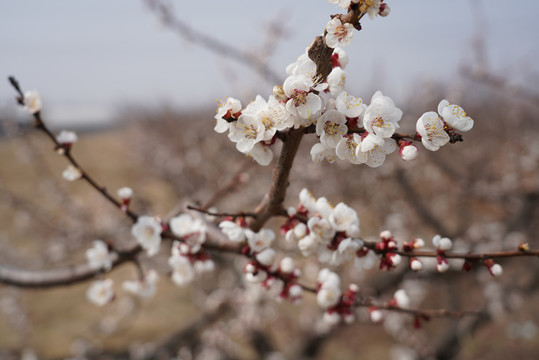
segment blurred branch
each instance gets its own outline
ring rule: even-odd
[[[10,267],[0,264],[0,283],[25,288],[42,288],[69,285],[84,281],[103,273],[103,269],[92,269],[86,264],[82,264],[61,269],[45,270],[27,270]],[[113,261],[112,268],[115,268],[124,263],[133,260],[138,253],[143,249],[137,245],[126,250],[113,252]]]
[[[55,145],[57,149],[62,149],[61,154],[76,168],[81,172],[81,178],[83,179],[106,198],[110,202],[119,209],[123,209],[122,203],[114,198],[105,187],[96,182],[84,169],[78,162],[72,154],[70,148],[66,148],[58,142],[54,134],[49,129],[42,120],[40,112],[39,111],[33,114],[35,123],[35,127],[45,133]],[[17,99],[18,103],[22,106],[24,105],[24,94],[17,80],[13,76],[9,76],[9,81],[19,95]],[[126,208],[124,212],[132,221],[136,221],[138,215]]]
[[[266,61],[253,54],[234,47],[211,36],[203,33],[195,29],[174,15],[171,5],[170,5],[161,0],[144,0],[150,10],[155,13],[159,17],[163,24],[174,31],[184,39],[192,44],[203,47],[212,52],[224,57],[241,63],[261,74],[269,83],[280,84],[282,81],[281,77],[273,70],[269,66]]]

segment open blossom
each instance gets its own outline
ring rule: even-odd
[[[392,139],[386,139],[380,138],[372,134],[368,134],[362,141],[359,145],[356,150],[356,155],[360,162],[365,164],[371,167],[378,167],[383,164],[387,155],[393,152],[396,148],[396,142]]]
[[[248,244],[251,249],[251,251],[255,252],[259,252],[270,246],[275,239],[275,235],[273,231],[269,229],[262,229],[257,233],[252,232],[254,231],[248,230],[246,232]]]
[[[332,226],[338,231],[346,232],[348,236],[359,236],[359,219],[357,215],[356,211],[347,205],[341,202],[342,203],[337,204],[329,217],[329,221]]]
[[[358,146],[361,141],[361,137],[355,133],[345,136],[343,136],[335,148],[335,152],[338,158],[342,160],[347,160],[354,164],[360,164],[361,160],[357,157],[356,152]]]
[[[74,181],[79,179],[83,176],[82,175],[81,171],[79,169],[72,165],[68,165],[66,169],[62,172],[62,176],[65,180],[70,181]]]
[[[285,105],[278,101],[274,96],[270,96],[268,101],[263,108],[258,111],[256,115],[264,126],[265,130],[262,140],[271,140],[277,131],[281,131],[291,127],[294,125],[294,120],[288,111],[286,111]]]
[[[272,150],[270,146],[265,145],[262,143],[256,143],[250,151],[246,155],[250,157],[256,161],[259,165],[266,166],[270,164],[272,160],[274,155]]]
[[[243,153],[247,153],[252,150],[255,144],[262,140],[265,132],[265,128],[261,121],[255,116],[242,114],[237,121],[231,123],[228,136],[230,140],[236,143],[237,150]]]
[[[40,111],[42,107],[42,103],[41,98],[38,92],[34,90],[25,93],[23,101],[25,110],[32,114],[34,114]]]
[[[86,259],[87,257],[89,267],[96,270],[99,269],[103,269],[108,272],[112,267],[113,257],[109,251],[106,243],[101,240],[95,240],[92,247],[86,251]]]
[[[331,48],[334,48],[338,46],[347,46],[351,44],[355,30],[353,25],[349,23],[342,23],[340,19],[336,17],[330,20],[326,27],[327,34],[326,34],[325,38],[327,46]]]
[[[326,145],[331,148],[335,148],[342,137],[342,136],[346,134],[348,129],[346,125],[346,119],[343,114],[336,110],[328,110],[323,114],[317,122],[316,127],[316,132],[319,137],[320,135],[320,142]]]
[[[132,227],[131,231],[133,235],[141,246],[147,252],[148,256],[152,256],[158,253],[160,247],[161,239],[162,226],[160,222],[156,218],[148,216],[140,216],[137,221]]]
[[[447,124],[456,129],[462,132],[468,131],[474,126],[474,122],[466,113],[461,107],[457,105],[451,104],[445,99],[439,103],[438,108],[438,112]]]
[[[357,3],[361,0],[328,0],[329,3],[333,4],[337,4],[344,9],[348,9],[352,2],[353,3]]]
[[[398,122],[399,122],[402,116],[402,111],[396,107],[392,99],[383,95],[381,91],[377,91],[373,96],[370,104],[365,111],[363,119],[363,125],[366,131],[383,138],[388,138],[392,136],[397,128],[399,128]]]
[[[195,219],[189,214],[185,213],[171,219],[169,223],[171,231],[176,235],[184,239],[184,244],[188,246],[191,253],[197,253],[206,239],[206,225],[199,219]]]
[[[150,269],[142,281],[124,281],[122,284],[123,289],[126,291],[143,299],[147,299],[153,297],[156,293],[156,285],[158,278],[158,273],[154,269]]]
[[[219,227],[224,234],[232,241],[235,242],[240,243],[246,240],[245,229],[246,228],[243,228],[239,225],[232,221],[225,220],[220,223],[219,222]]]
[[[230,129],[230,123],[224,119],[228,119],[232,118],[236,119],[242,108],[241,103],[239,100],[232,98],[227,98],[226,103],[220,103],[215,116],[217,122],[214,128],[215,131],[219,133],[223,133]]]
[[[343,91],[346,83],[346,73],[343,69],[339,67],[335,67],[330,73],[327,78],[330,93],[334,96],[338,96]]]
[[[76,142],[77,142],[78,138],[75,132],[64,130],[63,130],[57,135],[56,139],[59,144],[66,145],[70,145]]]
[[[189,258],[180,254],[179,252],[173,250],[172,256],[168,260],[169,264],[173,270],[172,275],[172,279],[177,286],[183,286],[193,281],[195,274],[194,269]],[[173,249],[177,247],[177,241],[173,245]]]
[[[319,96],[311,92],[311,87],[314,85],[312,79],[303,75],[291,75],[284,81],[283,88],[286,95],[289,99],[286,104],[286,109],[294,116],[298,116],[305,119],[309,119],[315,115],[321,110],[322,102]]]
[[[112,279],[106,279],[104,280],[98,280],[93,283],[88,289],[86,293],[86,296],[89,301],[98,306],[102,306],[110,302],[114,297],[114,292],[113,287],[114,283]]]
[[[449,142],[449,137],[444,129],[444,125],[443,121],[439,118],[437,113],[433,112],[426,112],[418,119],[416,125],[416,131],[421,137],[422,142],[426,149],[433,151],[436,151],[442,146]]]
[[[345,90],[338,95],[336,99],[336,109],[341,113],[348,118],[356,118],[362,115],[367,107],[363,102],[362,98],[351,96]]]
[[[367,12],[367,13],[371,19],[373,19],[380,13],[382,5],[384,5],[381,0],[361,0],[360,3],[360,10],[363,12]],[[388,14],[384,14],[385,17]]]
[[[325,159],[329,162],[332,163],[336,161],[337,157],[336,153],[334,148],[329,147],[326,143],[317,143],[313,145],[310,151],[311,157],[313,162],[318,163]]]

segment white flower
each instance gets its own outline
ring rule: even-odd
[[[42,107],[42,103],[41,98],[38,92],[34,90],[25,93],[23,101],[25,110],[32,114],[34,114],[40,111]]]
[[[372,134],[368,134],[362,141],[359,145],[356,150],[356,155],[360,162],[366,164],[371,167],[377,167],[383,164],[386,156],[391,153],[396,149],[396,142],[392,139],[386,139],[380,138]]]
[[[112,267],[113,255],[109,252],[107,244],[101,240],[96,240],[93,242],[93,246],[86,251],[86,259],[87,257],[89,267],[96,270],[99,269],[103,269],[108,272]]]
[[[410,304],[410,300],[404,289],[400,289],[395,292],[394,297],[397,306],[404,309],[408,308]]]
[[[265,127],[265,131],[262,140],[271,140],[277,131],[281,131],[291,127],[294,125],[294,120],[283,104],[277,100],[274,96],[271,96],[266,104],[256,115]]]
[[[357,148],[361,141],[361,137],[355,133],[347,136],[343,136],[335,148],[335,152],[338,158],[342,160],[347,160],[354,164],[358,164],[362,163],[356,154]]]
[[[438,108],[438,112],[447,124],[456,129],[462,132],[468,131],[474,126],[474,122],[466,113],[460,106],[451,104],[445,99],[439,103]]]
[[[445,251],[451,249],[452,245],[452,241],[449,238],[445,237],[442,238],[440,235],[435,235],[432,240],[433,244],[439,249]]]
[[[370,310],[370,318],[372,322],[377,323],[383,320],[383,314],[380,310],[376,309],[372,309],[374,310]]]
[[[334,227],[336,231],[342,231],[346,232],[350,236],[359,236],[359,220],[356,211],[350,207],[345,204],[341,202],[334,207],[329,218],[330,224]],[[353,234],[348,233],[349,230],[353,230]]]
[[[331,312],[326,311],[323,316],[323,321],[327,326],[331,327],[335,326],[340,322],[341,318],[341,316],[336,312],[335,311]]]
[[[158,273],[154,269],[150,269],[142,281],[124,281],[122,285],[123,289],[128,292],[139,297],[144,299],[148,299],[154,296],[156,292],[156,283],[158,279]]]
[[[410,144],[402,147],[399,152],[400,153],[403,160],[407,161],[411,161],[416,159],[418,154],[418,150],[416,146],[412,144]]]
[[[316,217],[312,217],[308,220],[307,225],[310,231],[310,235],[316,236],[317,240],[324,242],[328,242],[332,239],[335,234],[335,230],[331,224],[327,219]]]
[[[343,263],[348,262],[356,258],[356,254],[358,250],[362,247],[363,243],[357,240],[350,238],[346,238],[339,243],[337,250],[333,252],[331,262],[332,265],[339,265]]]
[[[86,293],[86,296],[89,301],[98,306],[102,306],[106,304],[111,301],[114,297],[114,293],[113,286],[114,283],[112,279],[107,279],[103,280],[98,280],[93,283],[88,289]]]
[[[444,128],[444,123],[438,116],[435,112],[426,112],[419,118],[416,124],[416,131],[421,137],[422,142],[425,147],[426,148],[431,151],[436,151],[442,146],[449,142],[449,137]]]
[[[336,110],[327,110],[318,120],[316,124],[316,132],[319,137],[320,135],[320,142],[334,149],[343,136],[347,133],[346,119],[344,115],[340,112]]]
[[[392,99],[383,95],[381,91],[377,91],[373,96],[370,104],[365,111],[363,119],[363,125],[367,132],[374,134],[383,138],[390,138],[394,133],[396,128],[399,128],[398,122],[399,122],[402,116],[402,111],[396,107]]]
[[[317,238],[314,234],[310,234],[306,236],[305,236],[298,241],[298,248],[304,256],[309,256],[315,253],[319,247],[319,243]]]
[[[201,274],[203,273],[212,272],[215,268],[215,264],[213,260],[209,259],[206,260],[198,261],[193,262],[193,266],[195,273]]]
[[[329,308],[335,305],[339,302],[341,296],[340,283],[340,279],[337,274],[332,272],[327,269],[320,270],[320,272],[318,277],[320,288],[317,294],[317,301],[320,306],[325,309]]]
[[[254,159],[259,165],[266,166],[270,164],[272,160],[274,155],[272,150],[270,146],[267,146],[260,142],[253,145],[253,147],[246,155]]]
[[[70,181],[74,181],[79,179],[83,176],[82,175],[81,171],[79,169],[72,165],[68,165],[66,169],[62,172],[62,176],[65,180]]]
[[[172,279],[174,283],[180,286],[185,285],[193,281],[194,275],[194,270],[190,260],[186,257],[177,253],[173,252],[172,256],[168,260],[169,265],[172,267],[173,271],[172,275]],[[173,243],[173,248],[176,247],[176,241],[174,245]]]
[[[57,142],[63,145],[69,145],[74,143],[77,142],[78,138],[75,132],[63,130],[56,137]]]
[[[492,276],[497,277],[502,275],[503,273],[503,269],[501,265],[499,264],[495,264],[491,266],[489,270],[492,275]]]
[[[327,46],[331,48],[334,48],[338,46],[347,46],[351,44],[353,38],[354,32],[354,28],[352,24],[348,23],[343,24],[339,18],[335,17],[329,21],[326,27],[327,34],[326,34],[325,38]]]
[[[327,79],[328,84],[330,93],[334,96],[338,96],[344,89],[346,81],[346,74],[344,70],[340,67],[334,67],[328,76]]]
[[[416,258],[412,258],[411,260],[410,258],[410,268],[414,271],[421,271],[423,268],[423,264],[420,260]]]
[[[316,211],[316,202],[317,200],[314,196],[307,188],[304,188],[300,191],[299,196],[300,204],[301,204],[313,215]]]
[[[291,75],[284,81],[283,88],[286,95],[289,99],[286,104],[286,109],[294,116],[298,116],[304,119],[310,119],[320,111],[322,103],[320,97],[314,93],[310,92],[314,82],[309,77],[300,75]]]
[[[123,200],[130,199],[131,199],[133,195],[133,191],[131,188],[127,187],[121,187],[117,192],[118,197]]]
[[[382,0],[366,0],[368,1],[363,1],[360,6],[360,10],[367,13],[371,19],[373,19],[379,14],[381,5],[382,4]]]
[[[231,241],[239,243],[245,241],[246,238],[245,233],[245,229],[240,226],[234,222],[232,221],[223,221],[218,225],[221,230]]]
[[[289,274],[293,272],[295,269],[295,263],[293,259],[289,257],[285,257],[280,261],[279,268],[281,272],[285,274]]]
[[[226,103],[220,103],[215,116],[217,122],[214,130],[219,133],[223,133],[229,130],[230,124],[226,119],[235,117],[242,109],[241,103],[239,100],[232,98],[227,98]]]
[[[256,260],[261,264],[265,266],[269,266],[273,264],[275,258],[275,254],[276,254],[275,250],[271,248],[266,248],[256,254]]]
[[[337,4],[344,9],[348,9],[352,2],[353,3],[357,3],[361,0],[328,0],[329,3],[333,4]]]
[[[171,219],[169,223],[171,231],[176,235],[183,238],[185,242],[190,248],[190,253],[195,253],[199,251],[201,246],[206,240],[206,227],[203,222],[199,219],[195,219],[189,214],[185,213]]]
[[[248,230],[246,232],[248,244],[252,252],[259,252],[266,248],[270,247],[275,237],[275,235],[273,231],[269,229],[261,229],[257,234],[252,231]]]
[[[331,57],[333,67],[334,67],[340,66],[344,70],[347,65],[349,61],[348,57],[346,53],[342,48],[338,47],[333,50],[332,59]]]
[[[338,95],[336,99],[336,109],[345,116],[349,118],[356,118],[360,116],[364,112],[367,107],[363,102],[362,98],[351,96],[345,90]]]
[[[310,151],[311,156],[313,163],[320,163],[324,159],[331,163],[336,162],[337,156],[334,149],[330,147],[324,143],[317,143],[313,145]]]
[[[252,150],[255,144],[262,140],[265,132],[265,128],[261,121],[255,116],[244,114],[242,114],[237,121],[230,124],[230,131],[228,135],[230,140],[236,143],[237,150],[245,154]]]
[[[436,267],[436,270],[441,273],[442,273],[446,272],[449,268],[449,265],[446,260],[439,262]]]
[[[147,252],[148,256],[152,256],[158,253],[160,247],[161,239],[162,226],[160,222],[156,218],[148,216],[140,216],[137,221],[132,227],[131,232],[143,249]]]

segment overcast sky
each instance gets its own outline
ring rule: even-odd
[[[5,80],[9,74],[17,77],[25,89],[38,89],[44,100],[47,117],[60,122],[107,119],[120,107],[132,104],[146,106],[167,104],[186,109],[194,104],[214,106],[216,99],[231,96],[247,101],[248,94],[254,90],[266,97],[271,91],[271,85],[262,83],[249,69],[190,44],[162,26],[141,0],[99,0],[87,1],[65,0],[0,0],[0,108],[13,102],[13,91]],[[523,77],[534,78],[536,87],[539,70],[539,1],[529,0],[513,4],[504,0],[484,0],[479,7],[471,6],[471,0],[388,0],[392,10],[388,17],[362,20],[363,30],[355,35],[352,45],[345,49],[349,55],[348,91],[367,100],[371,97],[373,87],[403,102],[409,89],[427,79],[449,81],[463,61],[473,60],[472,40],[478,28],[485,28],[490,69]],[[265,23],[281,17],[289,33],[280,43],[273,56],[272,67],[284,77],[284,67],[302,53],[315,36],[322,33],[330,15],[342,10],[324,0],[209,0],[205,1],[174,1],[176,14],[195,28],[243,49],[257,49],[264,38]],[[477,14],[479,8],[484,16]]]

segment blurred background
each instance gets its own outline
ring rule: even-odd
[[[112,191],[128,185],[136,191],[132,208],[140,213],[163,216],[184,203],[204,202],[239,174],[250,179],[221,197],[213,204],[223,211],[251,210],[257,204],[270,183],[272,167],[262,168],[237,152],[227,138],[213,131],[216,100],[230,95],[248,103],[257,93],[267,98],[276,82],[285,78],[284,67],[298,57],[340,8],[323,0],[206,2],[148,1],[42,1],[0,2],[0,69],[4,79],[14,74],[25,90],[36,89],[43,95],[43,118],[54,129],[78,130],[80,140],[73,151],[89,172]],[[306,138],[292,172],[286,205],[296,205],[301,188],[306,187],[335,203],[344,201],[359,212],[363,237],[373,240],[381,229],[391,229],[400,242],[421,235],[428,244],[434,233],[452,237],[458,249],[477,251],[515,249],[522,241],[538,248],[539,152],[539,82],[538,3],[530,0],[513,5],[503,1],[393,1],[389,17],[362,20],[363,29],[348,48],[347,90],[368,102],[376,89],[393,98],[405,114],[401,122],[402,131],[413,132],[416,120],[423,112],[434,110],[442,98],[461,105],[475,119],[475,127],[460,143],[433,153],[422,150],[417,161],[406,164],[395,154],[379,169],[347,164],[313,164],[308,153],[314,139]],[[484,267],[464,276],[457,270],[442,276],[426,271],[415,275],[402,268],[388,274],[369,268],[367,260],[361,272],[352,266],[339,269],[347,281],[359,283],[363,295],[389,299],[397,288],[405,288],[419,308],[482,309],[486,315],[462,320],[434,319],[416,331],[410,317],[388,315],[383,325],[370,325],[367,314],[360,311],[358,323],[326,334],[316,327],[321,312],[309,295],[301,307],[277,303],[260,290],[241,283],[242,260],[218,255],[216,275],[183,289],[175,286],[167,279],[166,250],[142,263],[145,269],[156,268],[161,275],[156,298],[142,303],[119,291],[114,304],[98,309],[84,299],[89,283],[49,290],[26,290],[0,285],[0,357],[14,359],[106,358],[259,359],[374,359],[535,359],[539,352],[538,265],[535,259],[506,260],[504,277],[493,280]],[[60,177],[66,160],[56,156],[49,141],[32,129],[30,117],[15,106],[14,93],[6,80],[0,87],[0,264],[36,270],[61,267],[85,261],[84,253],[94,239],[109,240],[120,246],[131,243],[130,222],[82,182],[67,183]],[[306,283],[314,283],[318,264],[300,258]],[[137,269],[127,264],[111,275],[117,282],[135,278]],[[293,250],[281,239],[278,245],[284,254]]]

